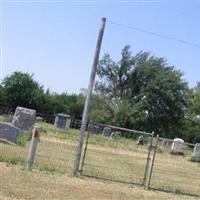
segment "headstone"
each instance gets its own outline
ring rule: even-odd
[[[121,132],[117,131],[115,131],[111,133],[110,138],[112,139],[116,139],[121,137]]]
[[[100,131],[100,127],[96,125],[92,124],[89,124],[88,127],[88,131],[92,134],[98,134]]]
[[[71,120],[69,115],[67,115],[63,113],[58,113],[60,114],[57,114],[54,122],[54,126],[57,128],[64,129],[69,129],[70,127]]]
[[[36,122],[42,122],[43,120],[43,118],[41,117],[36,117]]]
[[[12,142],[16,143],[17,137],[20,134],[21,130],[19,128],[15,127],[11,124],[7,123],[0,123],[0,138],[2,138]]]
[[[14,115],[12,120],[12,124],[16,127],[22,130],[30,130],[32,129],[35,122],[36,116],[36,111],[31,109],[21,107],[17,107]]]
[[[94,125],[92,131],[94,134],[98,134],[100,129],[100,127],[96,125]]]
[[[108,137],[112,136],[111,135],[111,130],[112,132],[111,128],[107,127],[106,126],[103,130],[103,136]]]
[[[184,152],[184,140],[183,140],[179,138],[175,138],[171,147],[171,149],[172,153],[179,154],[183,154]]]
[[[140,145],[144,145],[144,136],[142,134],[138,139],[138,140],[137,144]]]
[[[92,132],[92,128],[93,126],[90,122],[87,127],[87,131],[90,132]]]
[[[194,150],[192,155],[192,159],[193,161],[200,162],[200,143],[196,143],[198,144],[195,144]]]

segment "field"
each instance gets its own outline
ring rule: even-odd
[[[0,199],[139,199],[199,199],[182,193],[188,193],[196,195],[200,195],[200,180],[198,176],[200,173],[200,164],[189,161],[190,152],[184,156],[176,156],[172,155],[167,152],[158,152],[156,157],[154,170],[152,176],[151,187],[157,189],[167,189],[175,192],[174,193],[164,192],[157,190],[145,190],[139,185],[142,183],[147,154],[147,146],[141,147],[136,145],[135,140],[122,138],[114,140],[106,138],[101,135],[91,135],[89,139],[89,144],[83,169],[83,174],[98,177],[102,177],[110,179],[130,182],[133,184],[127,184],[99,179],[89,178],[85,176],[73,177],[72,172],[74,162],[76,146],[80,132],[76,130],[62,131],[55,129],[49,124],[42,123],[38,125],[41,127],[41,136],[37,151],[34,167],[32,172],[26,171],[25,168],[28,154],[29,142],[24,146],[1,144],[0,165],[1,175],[0,180]]]

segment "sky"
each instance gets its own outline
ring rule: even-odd
[[[200,16],[200,1],[133,1],[62,1],[19,1],[1,0],[1,31],[2,35],[1,40],[1,77],[3,78],[15,71],[20,71],[34,74],[34,79],[38,81],[46,89],[60,93],[64,92],[71,93],[78,93],[81,88],[87,88],[96,44],[97,37],[102,17],[106,17],[107,21],[102,45],[100,59],[107,51],[115,61],[120,59],[121,49],[127,44],[131,45],[133,55],[142,50],[148,51],[153,55],[166,58],[168,63],[184,73],[183,77],[188,83],[190,87],[194,87],[197,81],[200,81],[200,46],[198,47],[169,40],[111,24],[110,21],[147,30],[179,39],[195,43],[200,45],[200,28],[199,24]]]

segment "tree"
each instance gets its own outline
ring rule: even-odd
[[[2,84],[4,88],[5,99],[7,106],[14,109],[18,106],[23,106],[29,108],[39,109],[39,105],[40,105],[44,97],[43,94],[43,88],[34,80],[33,79],[33,75],[26,73],[18,72],[14,72],[14,73],[9,76],[8,76],[3,80]]]
[[[0,106],[5,106],[5,100],[4,89],[2,85],[0,85]]]
[[[72,118],[81,119],[84,105],[84,101],[85,97],[81,94],[73,94],[61,93],[63,94],[51,93],[48,89],[45,95],[46,100],[45,109],[44,113],[55,114],[61,112],[69,114]]]
[[[98,123],[107,124],[112,124],[113,115],[113,111],[110,106],[109,106],[107,97],[106,97],[99,95],[93,94],[92,99],[92,104],[91,106],[92,108],[89,114],[89,117],[91,121],[94,121]]]
[[[188,106],[185,113],[186,113],[185,116],[183,132],[184,136],[187,140],[188,141],[194,143],[199,143],[200,141],[200,85],[198,82],[196,87],[191,89],[189,93],[188,104]]]
[[[134,59],[131,55],[130,46],[128,45],[123,48],[121,53],[122,57],[120,61],[116,62],[114,62],[111,58],[109,54],[106,54],[100,62],[98,68],[97,73],[100,80],[101,81],[97,81],[96,86],[96,91],[105,96],[109,96],[110,99],[112,99],[112,102],[115,106],[115,104],[119,104],[123,99],[127,95],[128,81],[129,74],[132,69],[134,66]]]
[[[184,109],[186,105],[188,86],[187,88],[187,83],[182,80],[182,73],[174,68],[173,66],[169,66],[164,58],[159,58],[152,56],[147,52],[140,52],[134,56],[131,55],[130,48],[128,45],[122,51],[122,58],[118,63],[111,60],[110,55],[106,54],[100,62],[98,70],[98,75],[99,79],[96,85],[97,94],[105,95],[113,105],[113,112],[115,123],[133,128],[149,131],[153,131],[153,130],[162,135],[166,135],[169,137],[179,134],[178,130],[182,125],[182,120],[184,117]]]
[[[133,107],[136,103],[143,102],[143,110],[146,114],[146,118],[148,119],[148,130],[153,131],[153,130],[160,134],[165,134],[172,138],[175,134],[178,135],[178,128],[182,126],[182,121],[184,117],[184,108],[186,107],[187,97],[187,93],[188,89],[187,84],[182,79],[182,73],[174,69],[174,67],[168,65],[164,58],[157,58],[146,53],[141,52],[137,56],[135,67],[130,76],[130,87],[129,98],[131,99]]]

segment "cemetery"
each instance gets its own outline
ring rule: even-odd
[[[200,45],[198,41],[199,33],[198,21],[199,17],[198,2],[140,1],[57,1],[11,1],[1,0],[0,5],[0,118],[0,200],[137,200],[193,200],[200,199],[200,91],[198,49]],[[101,17],[99,29],[96,39],[97,18]],[[89,75],[90,57],[94,50],[94,54]],[[95,50],[93,44],[96,40]]]
[[[192,148],[185,144],[182,139],[176,138],[167,147],[165,140],[161,138],[157,141],[153,136],[153,145],[156,145],[158,149],[162,149],[162,152],[157,151],[154,164],[152,176],[150,182],[147,181],[147,185],[143,185],[145,177],[148,181],[148,176],[144,176],[148,153],[149,151],[148,147],[151,146],[151,135],[146,135],[139,132],[112,126],[107,125],[103,129],[102,125],[96,125],[88,124],[88,134],[87,149],[84,160],[82,164],[81,173],[82,177],[95,177],[104,180],[118,181],[131,184],[135,183],[143,187],[162,189],[163,191],[168,190],[173,192],[178,191],[184,195],[190,195],[199,196],[200,192],[199,187],[200,181],[195,174],[200,172],[199,163],[199,144],[194,145]],[[66,129],[66,123],[58,127],[53,124],[49,124],[42,121],[36,122],[36,115],[34,111],[24,108],[17,108],[11,122],[1,122],[2,128],[9,124],[9,132],[3,132],[0,137],[15,142],[14,138],[22,130],[32,130],[35,125],[39,126],[40,138],[36,148],[34,161],[31,165],[31,169],[54,173],[69,174],[73,171],[76,147],[79,136],[79,130],[73,127],[73,120]],[[1,143],[1,161],[26,166],[30,157],[30,147],[31,141],[27,141],[26,145],[23,146]],[[30,118],[30,121],[24,120],[24,115]],[[154,156],[150,156],[150,164]],[[57,115],[55,115],[55,121],[58,121]],[[174,183],[174,176],[177,178]],[[153,155],[153,150],[149,152]],[[68,120],[69,117],[64,115]],[[129,134],[128,138],[124,137]],[[135,136],[130,139],[131,135]]]

